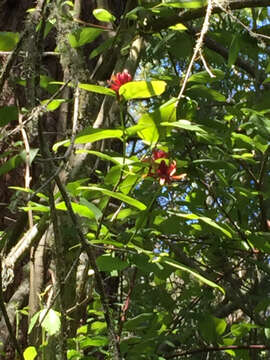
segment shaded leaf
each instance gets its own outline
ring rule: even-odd
[[[110,272],[114,270],[120,271],[124,269],[129,266],[129,263],[125,261],[123,261],[119,258],[111,256],[106,254],[107,255],[102,255],[98,257],[96,261],[100,271],[108,271]]]
[[[79,189],[84,190],[89,190],[98,191],[102,193],[107,196],[115,198],[128,204],[137,208],[142,211],[146,209],[146,205],[141,202],[135,199],[121,193],[110,191],[110,190],[94,186],[90,186],[86,187],[79,187]]]
[[[207,279],[198,273],[194,270],[168,257],[162,257],[160,261],[175,268],[189,273],[195,278],[205,284],[211,287],[216,288],[222,292],[224,294],[225,294],[225,290],[221,287],[215,283],[210,280]]]
[[[12,51],[15,47],[17,43],[19,40],[19,33],[11,32],[0,32],[0,51]]]

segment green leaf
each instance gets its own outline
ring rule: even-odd
[[[74,212],[80,216],[85,217],[91,219],[96,218],[95,213],[87,206],[71,202],[71,205]],[[57,203],[56,206],[55,206],[57,210],[61,210],[65,211],[67,210],[66,205],[64,202]]]
[[[160,260],[161,263],[164,263],[171,266],[175,268],[189,273],[195,278],[201,282],[211,287],[216,288],[222,292],[224,294],[225,294],[225,290],[220,286],[210,280],[207,279],[198,273],[194,270],[174,260],[167,257],[161,257]]]
[[[187,8],[194,9],[203,7],[207,5],[207,0],[177,0],[179,1],[173,0],[162,0],[162,4],[158,5],[160,6],[164,6],[176,8]]]
[[[25,360],[34,360],[37,356],[37,352],[35,347],[34,346],[30,346],[26,348],[23,353],[23,356]]]
[[[39,310],[35,315],[32,316],[28,327],[28,334],[30,334],[33,328],[37,322],[39,318],[40,312]]]
[[[156,96],[160,95],[165,91],[167,83],[163,81],[153,80],[155,81],[133,81],[126,83],[120,87],[119,91],[119,95],[123,96],[124,100],[138,99],[151,98],[149,97]]]
[[[60,318],[60,314],[52,309],[48,309],[50,310],[44,309],[40,311],[39,320],[41,323],[42,328],[46,330],[50,336],[57,334],[60,330],[61,323]],[[48,310],[48,314],[47,312]]]
[[[241,43],[238,35],[237,34],[233,36],[230,47],[229,51],[228,62],[228,67],[230,67],[235,64],[235,60],[236,61],[241,47]]]
[[[14,169],[20,165],[26,158],[26,152],[25,150],[19,153],[20,154],[15,155],[11,158],[5,163],[0,167],[0,176]],[[31,164],[33,160],[37,154],[39,150],[40,149],[30,149],[30,162]]]
[[[186,94],[191,97],[200,98],[205,98],[211,100],[213,100],[219,102],[224,102],[226,101],[226,97],[217,91],[213,89],[207,87],[203,85],[193,85],[186,90]]]
[[[12,51],[15,47],[19,40],[19,33],[11,32],[0,32],[0,51]]]
[[[132,206],[138,208],[138,209],[143,211],[147,209],[146,205],[139,201],[135,199],[121,193],[110,191],[110,190],[94,186],[90,186],[86,187],[82,186],[84,187],[79,187],[80,190],[89,190],[98,191],[102,193],[107,196],[115,198]]]
[[[9,122],[18,120],[18,108],[15,106],[2,106],[4,107],[0,107],[0,127],[2,127],[8,124]]]
[[[187,30],[187,27],[181,23],[177,23],[177,24],[170,26],[169,25],[169,29],[178,31],[182,31]]]
[[[66,99],[55,99],[49,102],[49,99],[45,100],[44,100],[40,103],[43,105],[45,105],[48,111],[53,111],[59,108],[61,104],[67,101]]]
[[[125,322],[124,327],[125,330],[132,331],[136,330],[139,328],[144,328],[149,326],[149,322],[155,317],[154,313],[141,313],[135,317]]]
[[[109,138],[117,138],[121,139],[123,132],[122,130],[106,129],[93,129],[92,127],[88,127],[78,134],[75,140],[75,144],[79,144],[92,143],[101,140]],[[56,152],[60,146],[63,146],[68,147],[70,144],[70,140],[63,140],[53,145],[53,151]]]
[[[90,150],[79,150],[75,152],[77,153],[76,154],[82,153],[86,153],[94,155],[102,159],[107,161],[111,161],[111,162],[116,164],[117,165],[121,165],[121,162],[119,162],[118,158],[113,157],[108,155],[107,154],[96,151]]]
[[[226,328],[227,325],[225,320],[224,319],[220,319],[211,315],[203,315],[199,321],[199,330],[202,336],[207,342],[211,343],[215,343],[218,339],[224,332]]]
[[[194,82],[202,84],[210,83],[222,80],[224,79],[225,73],[222,71],[218,69],[213,69],[215,70],[211,70],[211,71],[214,76],[215,77],[211,77],[207,71],[202,71],[197,73],[190,76],[188,80],[188,83]]]
[[[121,139],[123,132],[122,130],[106,129],[99,129],[87,128],[89,129],[85,129],[82,133],[77,136],[75,140],[75,144],[79,144],[92,143],[96,141],[97,141],[109,138],[117,138]]]
[[[97,93],[111,96],[115,97],[116,96],[116,92],[113,90],[112,90],[109,88],[97,85],[90,84],[86,84],[80,83],[79,86],[79,88],[84,89],[84,90]]]
[[[92,59],[97,56],[109,49],[113,44],[114,42],[114,38],[112,37],[103,42],[90,53],[89,58],[90,59]]]
[[[71,46],[71,47],[75,48],[80,47],[93,41],[101,34],[103,30],[92,27],[83,27],[85,28],[81,28],[77,29],[68,35],[68,40]]]
[[[210,218],[203,216],[199,216],[195,214],[174,213],[171,212],[168,213],[171,213],[173,215],[190,220],[197,220],[201,221],[210,226],[220,231],[225,235],[230,238],[232,238],[233,237],[231,232],[224,227],[219,224],[218,224],[213,220]]]
[[[206,133],[206,131],[202,129],[199,125],[196,125],[191,122],[187,120],[178,120],[177,122],[173,122],[171,123],[167,122],[163,122],[162,121],[161,126],[166,126],[178,128],[186,130],[198,132],[202,133]]]
[[[93,10],[93,14],[96,19],[103,22],[112,22],[116,20],[115,16],[114,16],[108,11],[104,9],[100,8],[98,9]]]
[[[260,328],[260,326],[252,324],[246,323],[239,323],[237,324],[233,324],[231,327],[231,332],[233,336],[240,338],[247,335],[248,332],[252,329],[256,328]]]
[[[106,346],[108,343],[108,338],[104,336],[94,336],[90,338],[84,338],[79,342],[81,350],[82,349],[84,349],[88,347],[97,346]]]
[[[106,271],[110,272],[114,270],[120,271],[124,269],[129,266],[129,263],[111,255],[107,254],[106,255],[102,255],[98,257],[96,261],[100,271]]]
[[[166,130],[161,126],[161,122],[174,122],[176,119],[176,108],[175,103],[177,99],[173,98],[154,111],[152,112],[146,113],[142,115],[138,122],[138,126],[141,128],[138,132],[138,136],[145,142],[150,145],[158,142],[159,138],[166,134]]]

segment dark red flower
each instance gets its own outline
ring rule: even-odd
[[[158,150],[153,150],[152,154],[152,158],[154,161],[162,158],[168,158],[168,153],[165,152],[165,151],[157,149]]]
[[[156,149],[158,150],[153,150],[151,158],[144,159],[143,161],[146,162],[150,163],[149,169],[147,175],[144,175],[144,177],[150,176],[160,180],[159,181],[160,185],[162,186],[165,184],[169,184],[173,181],[180,180],[186,177],[186,174],[175,175],[175,174],[177,170],[176,161],[171,162],[168,160],[169,154],[162,150]]]
[[[186,174],[175,175],[177,169],[176,165],[176,161],[171,162],[168,166],[164,160],[162,160],[156,172],[156,177],[160,179],[159,180],[160,185],[164,185],[165,183],[169,184],[173,181],[176,180],[180,180],[186,177]]]
[[[125,69],[121,74],[120,72],[115,75],[112,75],[111,79],[112,80],[108,81],[110,88],[116,92],[118,94],[121,86],[126,83],[132,81],[132,77],[130,73]]]

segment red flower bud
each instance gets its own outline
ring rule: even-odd
[[[121,86],[126,83],[132,81],[132,77],[130,73],[125,69],[121,74],[120,72],[115,75],[112,75],[111,79],[108,83],[111,89],[115,91],[118,94]]]

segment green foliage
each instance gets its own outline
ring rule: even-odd
[[[1,31],[0,34],[0,51],[12,51],[15,47],[17,43],[19,40],[19,33],[11,32],[5,32]]]
[[[22,351],[24,360],[61,358],[89,360],[101,359],[108,360],[162,360],[170,358],[215,359],[266,359],[270,334],[269,309],[270,200],[269,181],[269,136],[270,132],[269,87],[269,9],[233,2],[236,10],[228,8],[226,1],[215,2],[200,49],[195,58],[191,57],[197,48],[208,2],[203,0],[142,0],[127,2],[119,0],[96,10],[89,1],[89,14],[78,14],[78,5],[70,1],[50,3],[44,18],[35,29],[39,43],[37,50],[50,48],[50,36],[61,55],[52,56],[53,68],[43,60],[48,56],[30,56],[24,48],[20,48],[19,59],[3,89],[0,111],[1,141],[0,169],[1,183],[1,238],[3,262],[3,283],[9,281],[5,272],[9,265],[9,256],[20,253],[14,265],[26,267],[29,260],[36,261],[37,271],[31,277],[43,291],[36,300],[40,307],[30,319],[28,329],[28,347]],[[0,51],[12,51],[18,43],[19,33],[0,32]],[[11,315],[9,302],[22,276],[14,273],[16,278],[3,297]],[[28,213],[29,224],[37,225],[29,231],[26,222],[16,224],[22,210]],[[46,240],[45,251],[39,256],[39,239]],[[26,149],[30,143],[30,170],[26,165]],[[15,336],[24,331],[24,324],[18,324]],[[62,338],[61,321],[66,327],[66,338]],[[23,114],[23,129],[18,123],[18,114]],[[21,56],[27,63],[21,72]],[[18,85],[24,93],[17,97]],[[13,179],[14,168],[20,175]],[[76,86],[81,90],[75,98]],[[16,314],[26,314],[19,308]]]

